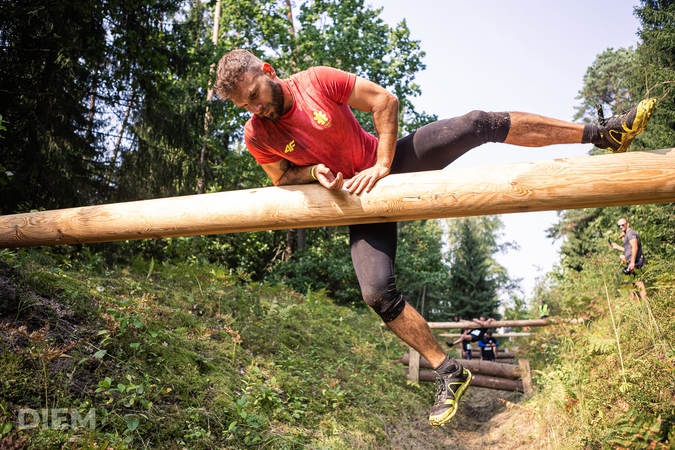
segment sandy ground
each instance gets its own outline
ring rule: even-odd
[[[470,450],[499,449],[519,450],[532,449],[548,449],[552,448],[546,443],[546,430],[529,408],[520,404],[522,399],[520,395],[509,392],[480,388],[471,388],[466,392],[455,420],[440,429],[429,426],[426,413],[422,414],[412,423],[395,427],[387,430],[394,447],[401,450],[434,449]]]

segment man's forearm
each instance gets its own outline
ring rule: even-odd
[[[280,186],[283,185],[289,185],[306,184],[316,182],[316,178],[312,178],[311,170],[316,166],[293,166],[288,161],[284,161],[285,164],[282,164],[282,170],[285,168],[284,174],[279,179],[276,184]]]
[[[393,162],[398,134],[398,99],[392,95],[373,109],[373,123],[378,137],[377,162],[390,168]]]

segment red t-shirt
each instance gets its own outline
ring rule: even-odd
[[[246,146],[259,164],[269,164],[285,159],[297,166],[306,166],[322,163],[335,173],[341,172],[345,178],[351,178],[358,172],[373,166],[376,161],[377,139],[362,129],[346,103],[352,91],[356,79],[356,75],[328,67],[314,67],[291,76],[287,83],[294,101],[291,109],[276,122],[261,118],[255,115],[246,123],[244,135]]]

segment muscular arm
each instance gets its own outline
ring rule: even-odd
[[[345,183],[341,173],[333,174],[329,168],[322,164],[316,165],[314,170],[315,180],[311,175],[312,166],[294,166],[285,160],[268,164],[263,164],[262,167],[276,186],[296,184],[304,184],[317,181],[323,186],[329,189],[341,189],[343,185],[352,193],[359,194],[364,191],[369,192],[377,181],[388,174],[394,157],[398,132],[398,101],[396,97],[380,86],[357,76],[355,83],[347,103],[351,106],[362,111],[371,113],[378,138],[377,158],[376,163],[373,167],[363,170]]]
[[[359,194],[364,191],[369,192],[378,180],[389,174],[395,151],[398,134],[398,98],[380,86],[357,76],[354,86],[347,103],[354,108],[365,112],[372,113],[374,126],[378,137],[377,160],[374,166],[361,172],[346,182],[345,187],[352,193]]]
[[[275,186],[303,184],[312,183],[318,181],[320,184],[328,189],[341,189],[344,182],[343,177],[341,173],[334,175],[327,167],[322,164],[314,166],[295,166],[285,159],[278,162],[261,165]],[[314,168],[313,173],[315,178],[312,177],[312,168]]]

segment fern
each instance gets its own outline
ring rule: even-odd
[[[589,352],[596,354],[606,354],[616,352],[616,340],[610,337],[589,335],[588,340]]]
[[[675,443],[675,428],[671,427],[670,432],[666,431],[668,434],[668,440],[664,435],[663,422],[660,416],[656,418],[640,414],[635,408],[631,408],[624,416],[619,419],[608,442],[616,449],[632,449],[667,450],[673,448],[668,442]]]

